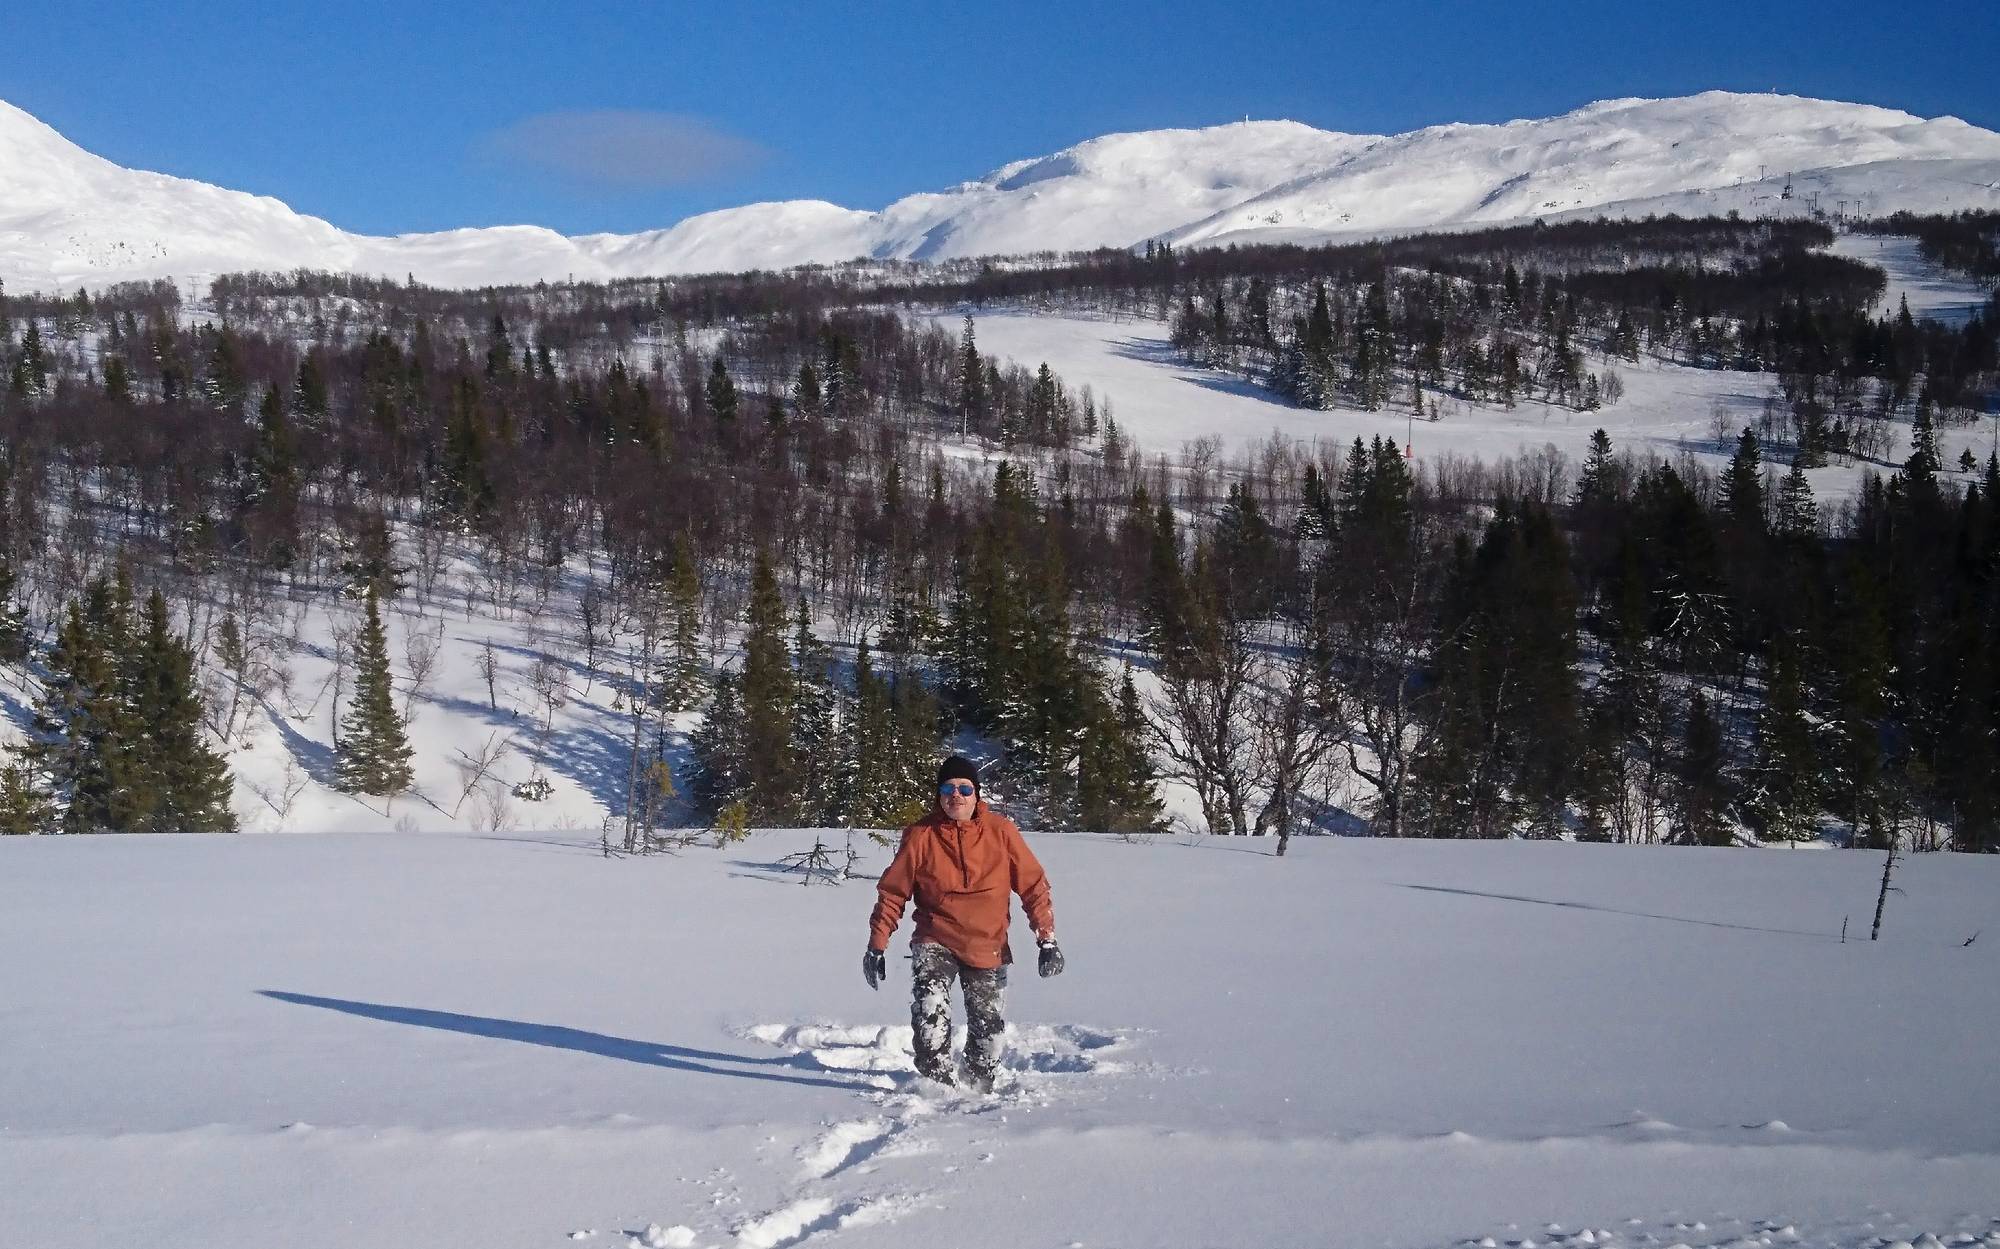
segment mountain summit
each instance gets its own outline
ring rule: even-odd
[[[298,267],[413,276],[432,285],[459,286],[773,268],[867,257],[922,260],[1133,245],[1155,238],[1186,246],[1305,242],[1566,216],[1723,213],[1788,214],[1840,208],[1872,214],[2000,206],[2000,135],[1949,117],[1928,120],[1887,108],[1785,96],[1710,92],[1684,98],[1607,100],[1549,119],[1435,126],[1395,136],[1347,135],[1284,120],[1106,135],[1047,156],[1012,163],[945,191],[910,195],[872,213],[814,200],[764,203],[703,214],[658,231],[568,237],[537,226],[510,226],[385,237],[351,234],[273,199],[118,166],[79,148],[33,117],[0,101],[0,277],[19,290]]]

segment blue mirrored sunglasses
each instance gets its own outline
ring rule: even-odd
[[[938,792],[943,797],[957,796],[966,797],[973,796],[976,792],[976,787],[969,782],[956,784],[948,783],[940,784]]]

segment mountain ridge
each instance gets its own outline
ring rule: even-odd
[[[1329,131],[1286,119],[1102,135],[1052,153],[1009,162],[943,191],[914,192],[872,212],[811,199],[754,203],[696,215],[653,231],[565,236],[541,226],[517,225],[380,236],[350,233],[271,198],[116,165],[75,145],[34,116],[0,100],[0,277],[20,291],[153,278],[200,279],[220,272],[306,268],[377,274],[453,287],[781,268],[862,258],[926,261],[1167,242],[1182,246],[1329,241],[1546,218],[1652,212],[1794,214],[1847,202],[1868,213],[2000,206],[2000,135],[1949,116],[1928,119],[1879,105],[1715,91],[1664,99],[1629,97],[1594,102],[1555,117],[1491,123],[1450,122],[1388,136]]]

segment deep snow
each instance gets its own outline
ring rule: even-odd
[[[1071,969],[1058,980],[1014,977],[1006,1082],[992,1100],[916,1091],[908,1073],[907,964],[875,995],[857,974],[871,884],[805,888],[770,865],[813,834],[763,832],[739,847],[617,862],[559,836],[104,837],[0,842],[0,1241],[37,1247],[505,1245],[610,1245],[1461,1245],[1877,1245],[1891,1239],[2000,1237],[2000,1072],[1991,1059],[2000,998],[1993,931],[2000,860],[1938,855],[1908,861],[1880,943],[1862,941],[1880,862],[1874,854],[1307,839],[1281,861],[1250,839],[1137,845],[1094,836],[1038,836]]]

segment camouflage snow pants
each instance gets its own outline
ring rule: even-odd
[[[999,1061],[1004,1031],[1003,998],[1007,968],[981,969],[966,965],[942,944],[926,942],[913,946],[913,1043],[917,1072],[942,1083],[952,1083],[950,990],[955,979],[961,982],[968,1020],[968,1036],[965,1058],[968,1079],[977,1088],[990,1089]]]

